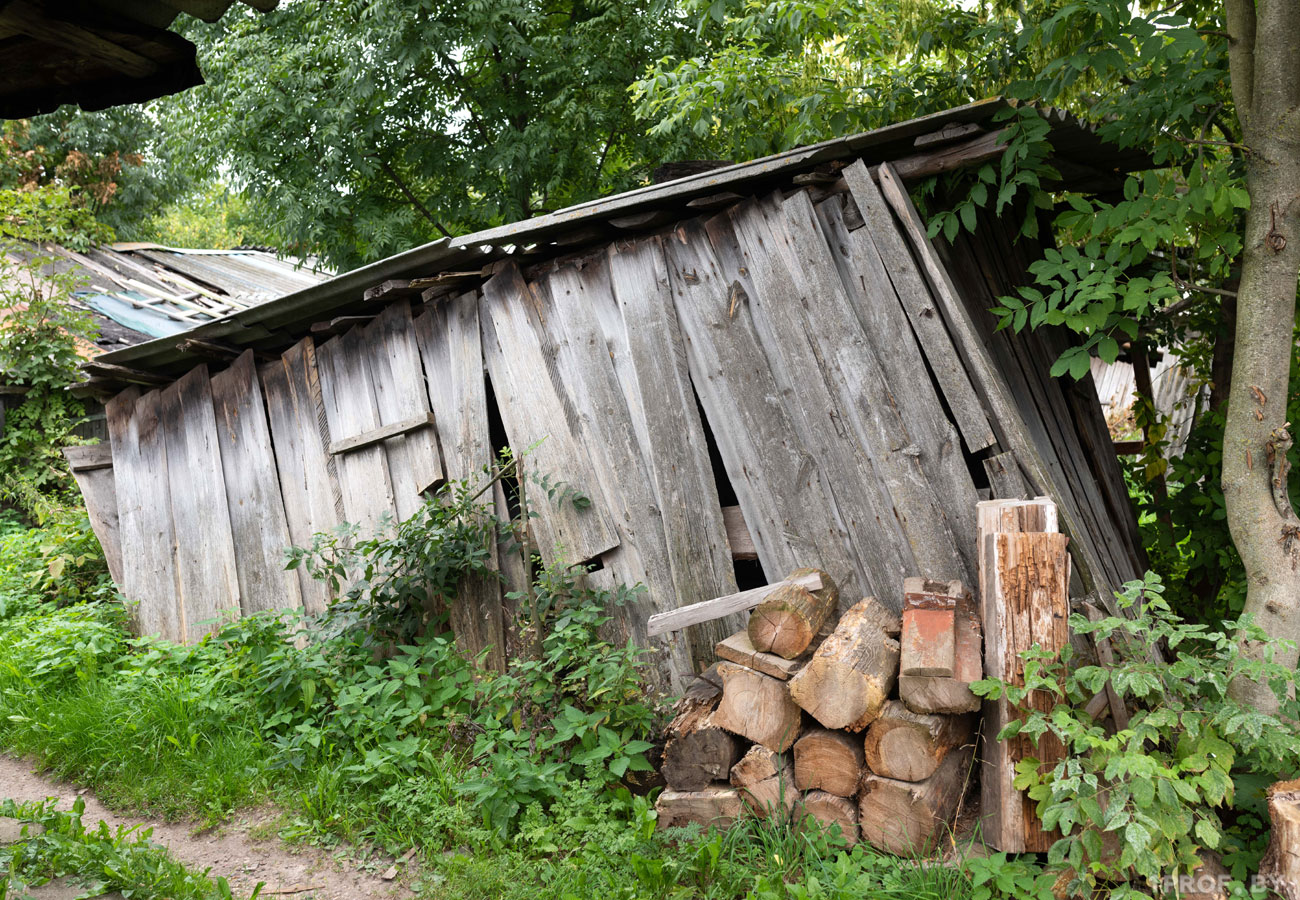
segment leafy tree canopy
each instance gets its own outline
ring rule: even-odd
[[[302,0],[267,15],[230,13],[217,25],[190,27],[208,84],[166,105],[167,132],[188,146],[198,172],[226,167],[238,187],[275,214],[270,224],[286,249],[318,250],[340,269],[385,256],[428,240],[513,220],[634,185],[661,156],[668,141],[651,135],[633,117],[628,85],[656,58],[690,52],[695,35],[677,9],[665,0],[637,3],[626,0],[478,0],[457,4],[385,0],[324,3]]]

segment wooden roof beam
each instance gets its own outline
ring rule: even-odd
[[[159,66],[153,61],[87,28],[67,20],[54,17],[44,8],[28,0],[13,0],[0,9],[0,23],[7,25],[31,37],[57,48],[68,49],[87,55],[131,77],[146,78],[158,72]]]

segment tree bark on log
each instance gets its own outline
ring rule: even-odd
[[[761,818],[788,816],[792,813],[800,796],[794,782],[794,773],[788,754],[777,753],[761,745],[754,745],[731,770],[731,785],[739,790],[746,809],[752,814]]]
[[[859,840],[858,811],[855,801],[825,791],[813,790],[802,797],[796,809],[796,817],[802,829],[815,825],[824,832],[832,832],[837,828],[848,846],[854,846]]]
[[[797,739],[801,724],[801,710],[792,699],[787,683],[742,666],[730,663],[720,663],[716,669],[724,684],[722,700],[712,716],[712,724],[779,752],[787,751]]]
[[[970,772],[971,751],[967,748],[949,753],[932,776],[923,782],[913,783],[870,775],[865,777],[859,803],[859,821],[862,839],[879,849],[902,856],[918,856],[930,853],[945,835],[963,797]]]
[[[795,786],[802,791],[818,790],[841,797],[850,797],[857,793],[863,773],[864,757],[861,741],[847,733],[817,728],[808,730],[795,744],[793,749]]]
[[[714,782],[727,780],[731,768],[740,756],[741,744],[734,735],[712,724],[712,714],[717,704],[716,699],[704,705],[692,704],[681,712],[668,726],[662,773],[669,786],[676,790],[689,792],[702,790]]]
[[[747,629],[751,643],[758,652],[771,653],[786,659],[795,659],[808,649],[838,602],[838,589],[828,574],[815,569],[801,568],[788,575],[785,582],[807,575],[816,574],[821,577],[822,589],[813,591],[788,583],[784,584],[762,601],[752,612]]]
[[[794,701],[826,728],[861,731],[877,716],[895,686],[899,663],[899,644],[897,638],[901,625],[898,615],[886,609],[873,598],[866,598],[845,612],[835,630],[821,645],[808,663],[789,683],[789,692]]]
[[[890,701],[868,730],[864,742],[864,755],[867,766],[877,775],[904,781],[915,782],[929,778],[952,749],[971,743],[975,723],[972,715],[948,716],[915,714],[899,701]]]

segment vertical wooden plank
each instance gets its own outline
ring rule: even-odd
[[[867,583],[839,522],[812,454],[805,448],[763,352],[747,303],[740,298],[724,275],[700,220],[684,223],[665,239],[674,303],[686,345],[690,373],[769,581],[778,581],[795,568],[808,565],[826,571],[842,585]]]
[[[627,362],[622,379],[655,493],[675,597],[668,600],[675,607],[737,592],[737,586],[702,421],[689,378],[686,350],[675,309],[661,239],[657,237],[611,246],[608,251],[611,286],[618,310]],[[712,663],[716,643],[743,626],[739,615],[688,628],[685,633],[693,663],[698,670]]]
[[[166,442],[167,469],[176,554],[177,586],[183,614],[183,638],[189,644],[220,628],[220,617],[240,613],[240,592],[209,375],[206,366],[198,366],[161,392],[159,418]]]
[[[354,328],[343,335],[331,339],[317,349],[316,356],[319,369],[321,389],[331,442],[356,436],[379,427],[380,422],[367,361],[368,355],[360,329]],[[379,532],[398,513],[385,448],[378,443],[340,454],[335,457],[345,513],[347,521],[360,526],[362,534],[368,536]]]
[[[334,459],[327,453],[329,438],[312,339],[305,338],[284,353],[281,359],[263,365],[260,370],[278,476],[291,546],[310,547],[315,533],[333,531],[343,520],[343,508]],[[330,600],[329,585],[314,579],[303,569],[298,568],[298,579],[305,609],[312,614],[323,612]]]
[[[920,343],[926,350],[927,358],[970,451],[975,452],[995,443],[996,439],[977,390],[978,380],[962,363],[961,348],[945,324],[944,315],[937,315],[934,301],[891,214],[881,189],[877,188],[864,164],[859,160],[844,169],[844,176],[867,227],[855,231],[873,243],[880,257],[887,262],[889,276]]]
[[[132,562],[123,568],[122,590],[127,599],[137,604],[134,616],[138,632],[143,635],[158,635],[177,642],[184,639],[183,616],[177,591],[173,532],[165,440],[159,426],[159,391],[141,394],[138,388],[130,388],[110,400],[106,408],[112,450],[123,558]]]
[[[425,377],[415,340],[409,303],[403,300],[386,307],[361,333],[368,352],[368,364],[380,426],[416,419],[429,411],[428,394],[425,387]],[[434,427],[424,427],[384,440],[393,487],[398,520],[404,520],[414,514],[424,502],[423,492],[443,480],[443,464]]]
[[[124,574],[114,469],[110,466],[81,470],[73,468],[72,473],[82,494],[92,529],[103,550],[110,576],[115,584],[124,591]]]
[[[866,229],[848,230],[838,198],[834,197],[817,205],[818,219],[839,271],[841,283],[857,313],[857,318],[881,368],[887,393],[883,396],[895,406],[911,440],[909,452],[914,453],[927,481],[944,501],[945,511],[968,571],[975,572],[977,556],[975,534],[975,486],[966,462],[958,429],[944,408],[936,382],[929,375],[933,364],[930,347],[922,347],[907,317],[886,265]],[[941,345],[935,352],[945,352]]]
[[[285,570],[285,552],[291,543],[265,409],[251,349],[243,353],[229,368],[212,377],[212,392],[217,424],[217,434],[234,546],[241,606],[245,613],[301,607],[303,602],[298,574]]]
[[[489,429],[477,294],[468,293],[447,300],[413,319],[414,333],[427,377],[427,400],[434,414],[447,478],[476,484],[486,479],[493,454]],[[450,610],[451,624],[459,649],[472,659],[487,648],[486,666],[497,671],[505,670],[506,656],[501,583],[491,579],[474,577],[465,580]],[[490,562],[495,569],[501,564],[495,540],[489,548]],[[494,505],[494,497],[490,494],[485,500]]]
[[[1024,664],[1018,655],[1036,644],[1050,653],[1059,653],[1069,642],[1069,538],[1054,532],[1055,507],[1049,500],[1041,499],[1028,503],[991,501],[980,504],[980,607],[984,627],[986,676],[1024,685]],[[994,848],[1006,852],[1046,852],[1059,837],[1059,833],[1044,831],[1036,814],[1036,802],[1014,787],[1016,763],[1031,757],[1039,759],[1047,771],[1064,756],[1064,747],[1051,734],[1045,735],[1036,743],[1026,736],[999,742],[997,735],[1016,714],[1005,699],[985,701],[982,729],[981,807],[983,836]],[[1038,691],[1027,699],[1027,708],[1050,712],[1057,699]]]
[[[516,452],[529,451],[527,466],[531,472],[563,482],[593,499],[590,506],[581,510],[568,501],[548,502],[539,490],[533,489],[534,509],[540,515],[533,523],[541,554],[550,563],[561,557],[572,563],[593,560],[617,545],[619,539],[586,449],[579,416],[556,364],[556,348],[547,343],[537,298],[515,266],[507,266],[484,285],[480,320],[483,331],[484,354],[507,434]]]

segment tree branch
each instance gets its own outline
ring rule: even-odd
[[[453,237],[452,233],[438,221],[422,202],[416,197],[403,180],[393,168],[383,157],[376,153],[370,155],[377,160],[381,167],[416,209],[447,238]]]

